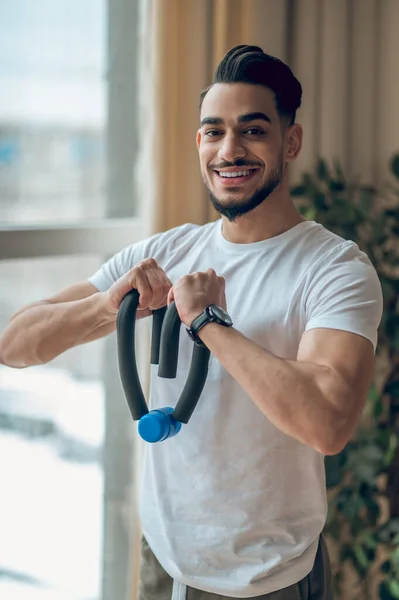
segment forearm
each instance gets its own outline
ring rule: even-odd
[[[111,331],[116,320],[116,315],[106,311],[101,292],[80,300],[55,304],[49,303],[42,303],[17,313],[11,320],[0,340],[0,361],[4,364],[16,368],[21,368],[34,365],[47,363],[60,354],[72,347],[101,336],[98,332],[106,330]]]
[[[346,419],[336,404],[335,399],[340,398],[342,406],[342,399],[346,394],[350,403],[350,391],[343,381],[325,367],[311,363],[285,360],[273,355],[232,328],[225,328],[215,324],[209,324],[200,331],[199,335],[212,353],[241,386],[268,419],[283,432],[293,437],[325,454],[336,453],[339,449],[340,441],[348,436]]]

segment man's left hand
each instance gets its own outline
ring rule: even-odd
[[[216,304],[227,311],[225,291],[225,281],[224,277],[218,276],[213,269],[209,269],[203,272],[195,272],[180,278],[170,290],[168,295],[167,302],[168,306],[174,300],[181,321],[188,327],[190,327],[194,319],[200,315],[209,305]]]

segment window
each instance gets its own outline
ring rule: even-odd
[[[0,213],[0,333],[14,310],[88,277],[113,253],[145,236],[135,192],[135,165],[140,102],[137,96],[139,41],[143,34],[141,14],[146,0],[132,0],[122,4],[116,0],[18,0],[0,3]],[[2,483],[0,522],[0,596],[12,600],[127,600],[133,597],[135,554],[134,541],[138,534],[134,464],[136,459],[135,432],[118,377],[115,334],[104,339],[74,348],[47,364],[20,370],[0,366],[0,476]],[[140,373],[146,386],[148,345],[147,324],[138,323]]]
[[[0,12],[0,87],[3,91],[0,98],[0,221],[11,223],[20,221],[29,222],[57,221],[101,217],[105,208],[104,185],[104,151],[106,118],[106,82],[104,76],[106,64],[106,8],[104,0],[88,0],[81,2],[66,0],[39,0],[33,3],[26,0],[17,0],[11,3],[2,2]]]
[[[21,370],[0,366],[0,473],[2,485],[0,520],[0,597],[34,599],[38,589],[55,599],[67,597],[66,592],[73,598],[100,598],[102,559],[103,504],[104,481],[101,454],[104,443],[105,384],[102,372],[104,340],[69,350],[49,364]],[[81,280],[98,267],[100,260],[92,257],[52,258],[0,262],[1,298],[1,331],[15,307],[44,297],[74,281],[77,275]]]

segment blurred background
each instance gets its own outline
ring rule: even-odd
[[[303,104],[296,117],[305,129],[303,153],[290,172],[292,188],[309,216],[362,243],[365,223],[381,218],[396,220],[394,182],[398,164],[391,160],[399,146],[399,0],[85,0],[0,0],[0,332],[17,308],[50,295],[93,274],[104,261],[120,249],[151,234],[187,222],[203,223],[215,218],[201,180],[195,143],[199,94],[211,81],[214,69],[228,49],[242,43],[258,45],[288,63],[303,85]],[[136,597],[139,527],[136,513],[140,449],[122,392],[117,371],[115,335],[68,351],[48,364],[21,370],[0,366],[0,597],[9,600],[129,600]],[[397,262],[391,259],[396,275],[387,276],[393,313],[385,324],[380,354],[386,359],[372,396],[367,433],[331,466],[331,546],[340,598],[399,598],[398,516],[389,504],[384,503],[386,482],[397,479],[397,427],[391,416],[397,373],[392,369],[399,344],[397,305]],[[148,323],[140,322],[138,330],[139,364],[143,385],[147,389]],[[388,391],[390,416],[383,422],[387,436],[381,442],[376,424],[384,415]],[[354,451],[359,465],[377,462],[374,470],[354,476]],[[386,243],[378,231],[366,240],[370,252]],[[338,192],[341,212],[333,215],[328,209]],[[388,184],[391,195],[386,209],[381,189]],[[361,521],[372,505],[374,518]],[[398,232],[391,226],[388,246]],[[356,182],[356,199],[348,182]],[[377,439],[370,454],[369,439]]]

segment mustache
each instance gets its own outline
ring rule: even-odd
[[[253,168],[257,168],[262,166],[261,164],[253,162],[254,161],[245,161],[242,159],[238,159],[237,161],[233,162],[229,162],[225,161],[224,163],[217,165],[209,165],[209,168],[216,170],[222,169],[224,168],[239,167],[241,168],[246,167],[250,169]]]

